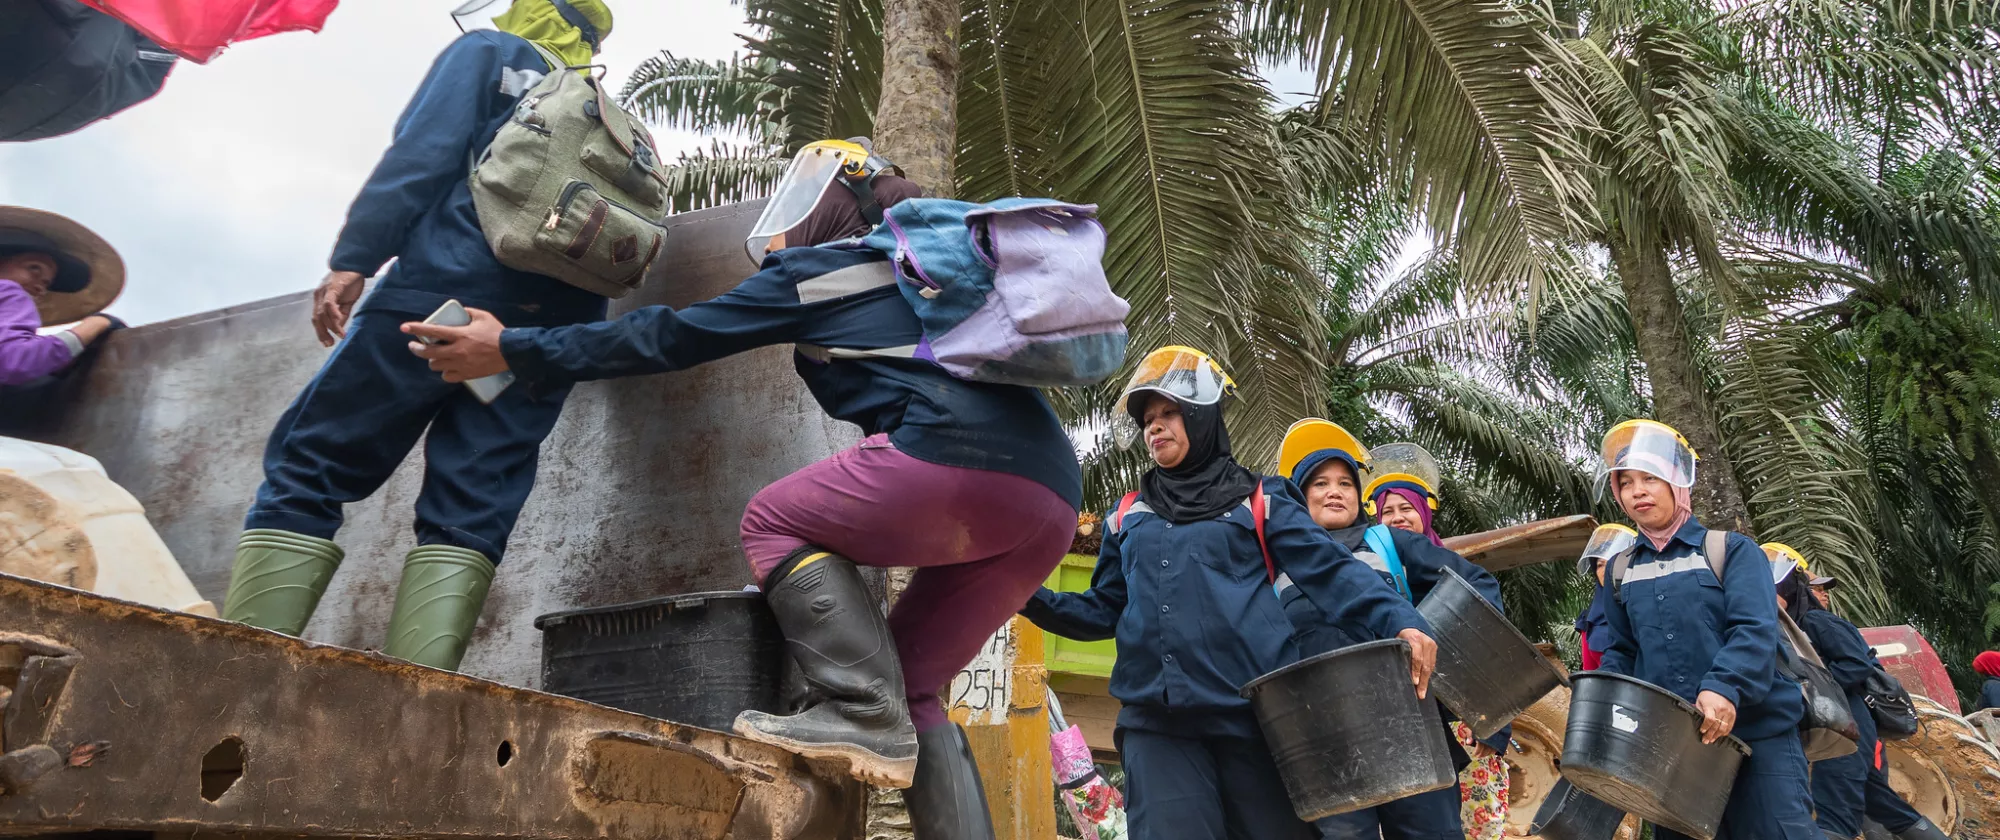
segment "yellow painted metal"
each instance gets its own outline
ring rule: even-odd
[[[1018,616],[999,632],[947,689],[948,714],[964,727],[979,769],[998,840],[1045,840],[1055,836],[1054,791],[1050,761],[1044,633]]]
[[[1109,640],[1087,642],[1072,640],[1050,634],[1046,636],[1047,667],[1048,673],[1108,678],[1116,657],[1115,641]],[[1056,592],[1082,592],[1088,590],[1097,559],[1088,555],[1068,554],[1044,584]]]

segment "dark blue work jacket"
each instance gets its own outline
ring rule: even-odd
[[[1123,703],[1119,726],[1176,734],[1257,737],[1257,724],[1239,690],[1250,681],[1299,659],[1290,624],[1269,582],[1248,502],[1210,520],[1173,524],[1141,503],[1130,508],[1118,530],[1105,534],[1089,591],[1077,593],[1038,592],[1021,613],[1041,629],[1084,642],[1116,638],[1117,654],[1109,692]],[[1412,627],[1430,633],[1428,625],[1407,601],[1317,525],[1286,480],[1263,478],[1268,503],[1265,532],[1273,562],[1321,606],[1330,622],[1358,638],[1385,639]]]
[[[1815,609],[1806,613],[1802,628],[1833,677],[1845,692],[1861,735],[1860,743],[1865,747],[1876,739],[1878,729],[1865,701],[1867,682],[1879,663],[1871,648],[1854,625],[1831,611]]]
[[[373,275],[393,257],[397,261],[359,309],[425,317],[448,299],[493,312],[506,324],[558,325],[602,319],[607,299],[549,277],[507,268],[495,259],[478,222],[468,184],[472,153],[485,148],[515,109],[522,88],[505,83],[547,72],[549,66],[526,40],[504,32],[475,31],[462,35],[442,52],[395,124],[393,141],[354,200],[329,262],[331,269]]]
[[[1606,614],[1607,606],[1610,595],[1606,587],[1595,588],[1591,603],[1577,619],[1574,626],[1578,633],[1580,642],[1593,652],[1599,654],[1604,653],[1608,640],[1603,631],[1609,620]]]
[[[1401,563],[1413,603],[1421,603],[1443,578],[1444,570],[1449,569],[1464,578],[1482,598],[1504,613],[1500,583],[1493,574],[1447,548],[1434,544],[1424,535],[1400,529],[1386,528]],[[1303,590],[1280,580],[1280,600],[1294,628],[1301,656],[1311,656],[1365,641],[1332,625]],[[1379,555],[1366,541],[1362,531],[1355,529],[1351,542],[1342,545],[1373,570],[1393,589],[1396,583],[1386,558]],[[1508,744],[1512,727],[1505,727],[1486,740],[1487,745],[1503,753]]]
[[[861,287],[872,270],[886,265],[886,257],[877,251],[800,247],[768,254],[760,271],[721,296],[677,310],[664,306],[647,306],[610,321],[550,329],[506,329],[500,345],[509,365],[527,387],[679,370],[759,347],[798,343],[853,349],[878,349],[916,344],[923,334],[916,313],[893,286]],[[1014,474],[1047,486],[1075,507],[1082,505],[1081,475],[1074,448],[1046,399],[1034,388],[958,380],[930,361],[872,358],[818,362],[794,352],[795,368],[827,415],[858,425],[866,435],[886,433],[899,451],[927,462]]]
[[[1796,684],[1776,672],[1778,629],[1776,594],[1767,557],[1754,541],[1737,533],[1728,534],[1724,581],[1719,581],[1700,552],[1707,530],[1691,517],[1660,552],[1645,538],[1640,539],[1630,566],[1606,608],[1608,641],[1600,669],[1652,682],[1692,703],[1701,691],[1714,691],[1737,706],[1738,720],[1732,733],[1748,742],[1796,731],[1803,716],[1803,699]]]
[[[2000,678],[1989,678],[1983,684],[1978,697],[1978,705],[1976,711],[1991,708],[2000,708]]]

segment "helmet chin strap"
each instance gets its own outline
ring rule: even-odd
[[[600,42],[601,37],[596,28],[583,13],[566,0],[549,0],[564,21],[579,29],[583,38],[590,46],[594,54],[601,50]]]

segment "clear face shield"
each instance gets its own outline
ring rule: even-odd
[[[780,179],[746,240],[745,251],[752,261],[760,263],[772,239],[801,224],[813,210],[828,187],[844,172],[866,176],[870,162],[870,152],[858,143],[841,140],[827,140],[810,143],[797,154]]]
[[[1771,566],[1773,584],[1781,583],[1796,569],[1810,570],[1803,556],[1795,549],[1781,543],[1766,543],[1761,546]]]
[[[500,28],[495,20],[510,10],[514,0],[467,0],[455,8],[450,14],[462,33],[480,30],[498,31]]]
[[[1277,475],[1291,477],[1301,462],[1315,453],[1327,450],[1335,450],[1346,453],[1366,471],[1374,467],[1368,449],[1352,434],[1339,425],[1320,418],[1305,418],[1291,425],[1281,443]],[[1355,476],[1357,483],[1367,481],[1367,473]]]
[[[1607,433],[1600,448],[1601,463],[1595,481],[1596,498],[1601,501],[1610,487],[1615,473],[1621,470],[1633,470],[1653,475],[1678,488],[1690,488],[1695,481],[1697,456],[1685,439],[1670,426],[1650,420],[1633,420],[1620,424]]]
[[[1589,574],[1596,563],[1609,561],[1633,547],[1637,543],[1638,534],[1633,528],[1618,524],[1608,524],[1600,526],[1593,531],[1578,562],[1579,574]]]
[[[1364,504],[1372,515],[1373,500],[1382,486],[1394,482],[1405,482],[1417,485],[1426,492],[1430,508],[1436,509],[1437,488],[1441,483],[1441,470],[1434,456],[1421,446],[1411,442],[1393,442],[1374,447],[1369,454],[1371,478],[1363,492]]]
[[[1141,423],[1133,417],[1134,401],[1149,393],[1163,394],[1185,405],[1215,405],[1235,390],[1235,384],[1213,359],[1201,351],[1181,346],[1168,346],[1152,351],[1137,364],[1118,400],[1119,412],[1113,417],[1112,428],[1114,438],[1120,446],[1133,446],[1142,436]]]

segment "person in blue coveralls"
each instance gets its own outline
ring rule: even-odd
[[[1875,718],[1866,703],[1866,686],[1880,663],[1856,626],[1826,608],[1816,596],[1813,587],[1831,579],[1812,575],[1807,558],[1787,544],[1773,542],[1762,544],[1773,571],[1779,605],[1804,631],[1835,681],[1845,692],[1860,735],[1855,753],[1812,763],[1811,784],[1817,823],[1829,839],[1849,840],[1861,834],[1864,817],[1873,818],[1900,840],[1948,840],[1946,835],[1887,787]],[[1872,791],[1871,776],[1881,772],[1886,799]]]
[[[1410,603],[1420,602],[1450,569],[1462,577],[1495,608],[1501,606],[1500,586],[1492,574],[1422,534],[1374,523],[1363,500],[1363,477],[1370,451],[1341,426],[1315,417],[1293,423],[1280,447],[1279,470],[1302,490],[1311,519]],[[1465,836],[1461,816],[1462,793],[1458,784],[1356,811],[1325,817],[1315,823],[1322,840],[1462,840]],[[1315,598],[1281,575],[1277,584],[1280,600],[1294,629],[1301,656],[1311,656],[1361,642],[1326,620]],[[1511,731],[1505,728],[1481,743],[1483,755],[1504,754]],[[1462,771],[1472,760],[1453,735],[1448,737],[1456,769]],[[1455,717],[1446,713],[1443,717],[1448,732]]]
[[[1696,454],[1677,430],[1652,420],[1632,420],[1610,429],[1600,447],[1599,491],[1609,488],[1641,534],[1621,579],[1615,562],[1606,583],[1613,591],[1606,608],[1608,642],[1599,670],[1647,681],[1689,701],[1700,711],[1699,733],[1706,744],[1734,734],[1752,750],[1738,770],[1720,826],[1717,840],[1819,840],[1821,834],[1813,819],[1807,765],[1799,732],[1804,710],[1800,688],[1775,670],[1779,632],[1776,593],[1764,552],[1749,537],[1729,533],[1721,580],[1701,552],[1708,530],[1692,517],[1690,489],[1695,481]],[[1665,840],[1684,836],[1655,825],[1655,837]]]
[[[415,543],[407,557],[383,653],[449,671],[457,669],[523,504],[533,487],[541,443],[555,425],[570,389],[510,388],[485,405],[462,385],[446,382],[407,350],[401,323],[426,318],[449,300],[503,314],[510,323],[553,326],[602,320],[606,298],[552,278],[503,267],[493,254],[479,223],[468,184],[471,155],[489,144],[524,92],[547,73],[556,72],[534,47],[539,44],[571,66],[588,65],[614,22],[602,0],[495,0],[484,23],[498,28],[468,31],[440,53],[395,125],[393,140],[354,200],[329,261],[330,271],[314,293],[311,322],[321,344],[336,348],[277,421],[263,454],[264,480],[249,508],[233,565],[223,617],[291,635],[302,632],[344,556],[333,538],[343,522],[343,507],[373,495],[421,438],[425,441],[424,481],[415,504]],[[373,292],[361,299],[366,279],[395,259]]]
[[[1263,493],[1265,537],[1274,566],[1319,604],[1331,624],[1359,640],[1404,638],[1412,648],[1412,679],[1420,696],[1426,689],[1437,651],[1424,621],[1414,608],[1317,525],[1288,481],[1256,475],[1234,460],[1221,412],[1234,383],[1206,354],[1188,347],[1163,347],[1141,361],[1120,397],[1120,408],[1138,426],[1155,465],[1144,474],[1136,497],[1111,512],[1090,589],[1076,594],[1040,590],[1020,613],[1045,631],[1077,640],[1117,640],[1110,692],[1123,704],[1113,736],[1127,774],[1128,824],[1135,840],[1310,840],[1317,832],[1293,811],[1270,748],[1240,687],[1299,658],[1287,619],[1273,592],[1254,523],[1253,494]]]

